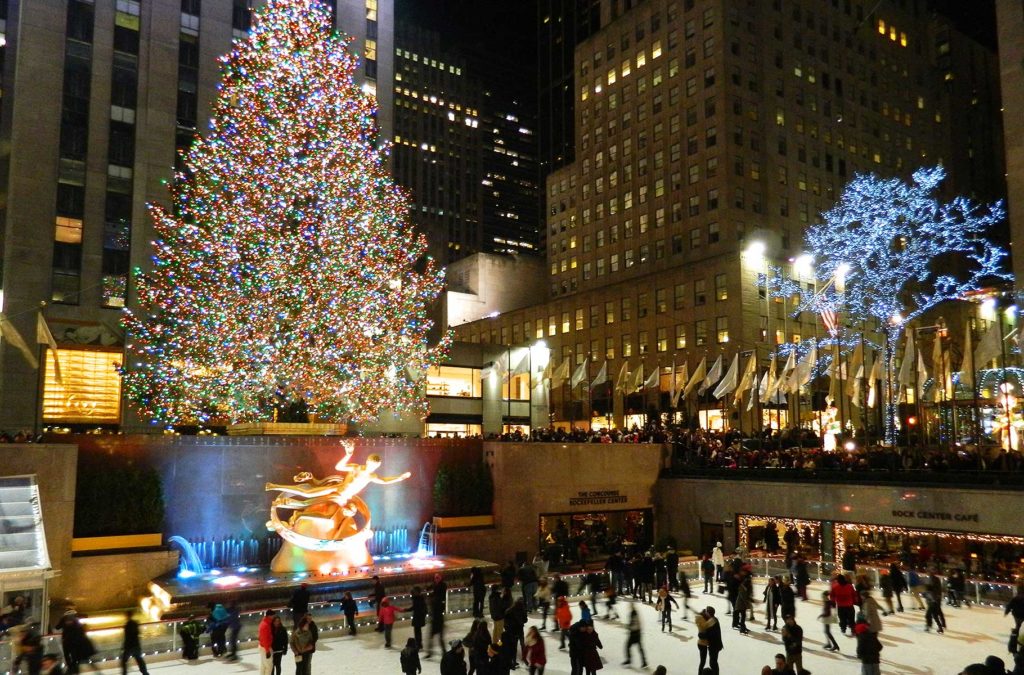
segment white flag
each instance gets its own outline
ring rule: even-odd
[[[739,354],[737,353],[731,363],[725,375],[715,388],[712,394],[716,399],[720,399],[729,393],[735,390],[738,382],[739,374]]]
[[[643,385],[644,389],[660,389],[660,367],[656,365]]]
[[[753,384],[756,380],[757,357],[756,351],[751,353],[741,376],[735,392],[735,398],[737,402],[746,391],[750,390]],[[750,398],[751,400],[755,397],[751,394]]]
[[[644,380],[643,373],[644,372],[643,365],[643,360],[638,365],[637,369],[633,373],[633,378],[629,392],[633,393],[638,391],[642,388]]]
[[[987,368],[991,361],[1000,357],[1001,353],[1000,334],[1000,328],[997,322],[992,322],[992,324],[979,341],[974,353],[974,366],[975,370]]]
[[[675,379],[679,379],[672,399],[671,408],[677,408],[679,399],[682,397],[685,387],[687,386],[689,380],[687,363],[684,363],[681,369]]]
[[[673,359],[670,378],[669,382],[670,386],[669,393],[670,394],[669,398],[670,406],[674,405],[674,401],[676,396],[676,368],[674,359]]]
[[[776,374],[776,356],[773,352],[770,362],[769,367],[761,381],[758,390],[758,396],[761,403],[766,403],[770,402],[773,388],[777,388],[775,384]]]
[[[929,374],[924,364],[922,350],[917,350],[917,375],[916,400],[923,398],[923,393],[925,386],[925,384],[929,377]]]
[[[881,366],[883,358],[880,353],[875,356],[868,380],[868,395],[867,404],[869,408],[874,408],[877,404],[877,383],[881,376]]]
[[[5,315],[0,312],[0,333],[5,340],[13,347],[20,352],[34,370],[40,366],[37,358],[19,332]]]
[[[906,337],[904,354],[898,374],[897,381],[901,386],[901,390],[912,385],[913,381],[915,361],[916,357],[915,346],[912,332],[908,331]]]
[[[569,358],[565,358],[558,367],[553,372],[551,380],[551,388],[561,387],[569,376],[570,360]]]
[[[854,374],[850,389],[851,404],[859,409],[861,406],[861,398],[862,382],[864,375],[864,366],[862,363]]]
[[[616,380],[614,389],[615,393],[620,393],[624,391],[628,375],[628,359],[623,362]]]
[[[590,387],[592,389],[603,383],[608,381],[607,374],[607,360],[605,360],[602,365],[595,379],[591,382]]]
[[[799,362],[791,375],[789,383],[789,389],[791,393],[798,393],[801,387],[811,381],[813,374],[814,368],[817,362],[817,344],[811,346],[811,348]]]
[[[721,379],[722,373],[722,355],[719,355],[709,371],[698,389],[698,394],[703,395],[706,391],[717,383]]]
[[[753,408],[754,401],[759,398],[760,387],[763,386],[766,381],[768,375],[766,371],[760,379],[760,385],[755,385],[752,389],[747,401],[746,411],[750,412]]]
[[[706,357],[703,357],[685,387],[683,394],[683,398],[688,397],[696,387],[702,383],[706,375]]]
[[[966,388],[973,392],[975,388],[975,364],[972,343],[972,332],[969,320],[965,326],[965,336],[963,352],[964,356],[961,364],[960,377],[960,383]]]
[[[518,357],[514,356],[511,360],[512,364],[511,369],[513,375],[524,374],[529,373],[531,357],[529,353],[529,349],[521,349],[518,353]]]
[[[570,385],[574,388],[584,381],[586,374],[589,357],[587,357],[580,363],[574,372],[570,381]]]
[[[789,353],[787,360],[783,367],[782,371],[771,385],[768,392],[768,400],[775,400],[780,392],[784,394],[789,391],[789,381],[796,367],[795,349],[792,349]]]

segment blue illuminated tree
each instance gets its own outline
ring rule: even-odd
[[[946,172],[940,167],[917,169],[909,183],[897,178],[884,179],[872,174],[857,174],[846,186],[838,202],[822,215],[824,222],[810,227],[806,233],[806,247],[815,260],[815,275],[828,287],[819,302],[840,310],[853,322],[874,323],[884,335],[885,363],[890,364],[897,345],[907,323],[942,302],[957,299],[998,279],[1010,278],[1003,266],[1007,253],[985,237],[1005,216],[1002,202],[980,206],[961,196],[943,204],[934,195]],[[893,368],[887,368],[886,438],[889,443],[895,443],[895,413]],[[832,283],[842,265],[845,271],[843,289]]]

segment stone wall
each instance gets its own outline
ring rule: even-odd
[[[1024,495],[1018,492],[995,490],[962,490],[947,488],[856,485],[709,479],[670,479],[658,480],[656,491],[657,518],[656,523],[658,536],[674,535],[682,547],[705,552],[708,542],[700,542],[701,524],[722,526],[724,549],[730,551],[737,545],[736,516],[741,515],[765,515],[831,522],[845,522],[962,532],[1024,536],[1024,523],[1019,516]]]
[[[456,532],[443,532],[439,537],[439,552],[476,557],[501,563],[521,552],[531,557],[538,551],[539,515],[651,508],[655,506],[655,486],[666,452],[661,445],[633,444],[484,443],[484,455],[492,467],[495,485],[494,528]],[[580,493],[616,493],[613,503],[600,502],[607,497],[585,497]]]

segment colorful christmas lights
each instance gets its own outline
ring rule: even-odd
[[[196,138],[171,188],[171,209],[151,204],[157,235],[152,272],[135,271],[139,310],[125,312],[129,358],[124,371],[125,390],[143,415],[163,423],[253,422],[272,419],[274,407],[302,399],[319,419],[360,421],[374,418],[383,410],[426,412],[421,382],[428,367],[438,362],[450,339],[428,348],[426,308],[439,295],[444,275],[425,254],[426,242],[406,224],[407,202],[387,171],[387,150],[376,147],[375,100],[357,87],[353,78],[357,63],[344,40],[332,31],[328,10],[315,0],[269,0],[256,16],[251,34],[222,60],[223,75],[208,135]]]

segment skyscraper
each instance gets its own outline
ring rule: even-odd
[[[926,13],[917,3],[869,3],[856,0],[716,0],[653,0],[638,3],[603,0],[601,28],[576,44],[573,65],[573,159],[549,175],[545,187],[549,301],[457,328],[460,339],[494,343],[507,334],[514,344],[543,337],[557,360],[593,364],[592,376],[606,360],[608,373],[617,373],[626,360],[630,370],[668,367],[756,351],[764,361],[779,343],[798,342],[822,330],[811,312],[792,319],[788,304],[767,301],[757,276],[772,262],[801,277],[788,261],[798,260],[804,230],[832,205],[854,171],[906,176],[919,166],[943,163],[950,169],[950,192],[992,194],[1000,188],[986,183],[1001,173],[994,133],[972,135],[970,154],[963,150],[965,127],[949,128],[954,119],[965,119],[961,91],[977,94],[971,119],[998,126],[997,90],[980,82],[994,75],[993,56],[972,51],[972,59],[941,60],[944,20]],[[592,393],[593,410],[613,414],[608,385]],[[580,405],[559,408],[556,396],[555,419],[581,418]],[[556,19],[541,10],[541,28]],[[539,123],[542,131],[559,123],[546,118]],[[986,166],[972,170],[966,158]],[[757,256],[747,251],[757,241]]]
[[[220,77],[217,59],[250,28],[251,10],[244,0],[217,2],[193,0],[121,0],[108,4],[70,0],[66,3],[8,3],[4,51],[3,98],[0,114],[3,160],[0,165],[3,273],[2,308],[6,321],[0,356],[0,428],[28,428],[40,424],[117,424],[123,419],[116,366],[121,362],[125,337],[119,326],[119,309],[133,302],[130,269],[149,265],[152,233],[145,203],[166,201],[177,153],[205,128]],[[392,0],[337,0],[331,4],[337,27],[353,36],[365,89],[379,95],[381,136],[391,137]],[[61,376],[57,376],[51,354],[46,354],[43,372],[31,362],[43,353],[35,348],[39,303],[49,303],[44,312],[59,349]],[[27,343],[27,349],[18,350],[14,333]]]

